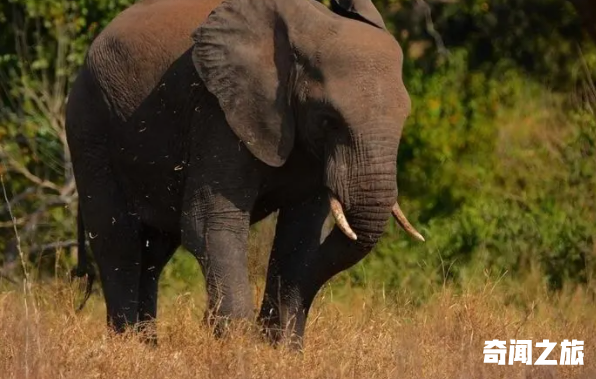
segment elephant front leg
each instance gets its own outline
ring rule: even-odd
[[[259,320],[263,326],[265,334],[274,344],[285,338],[294,347],[300,347],[308,310],[310,306],[310,295],[304,291],[311,289],[307,283],[308,279],[308,269],[305,265],[305,258],[316,252],[320,246],[322,228],[329,211],[329,204],[325,193],[321,193],[302,204],[291,207],[282,208],[279,213],[273,247],[269,262],[266,287],[262,305],[259,316]]]
[[[253,312],[253,307],[247,264],[248,237],[250,218],[249,210],[254,196],[250,191],[244,192],[242,202],[238,203],[221,193],[214,193],[213,190],[205,187],[194,198],[189,204],[187,214],[183,219],[183,245],[197,257],[206,281],[208,300],[208,306],[205,316],[205,321],[214,328],[216,336],[222,336],[231,320],[251,319]]]

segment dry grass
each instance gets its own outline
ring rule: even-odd
[[[52,283],[34,287],[27,298],[17,290],[0,292],[0,378],[7,378],[342,378],[596,378],[596,362],[593,351],[596,333],[594,318],[596,307],[583,291],[570,292],[561,297],[549,299],[543,295],[533,299],[512,302],[506,291],[486,286],[457,295],[449,289],[440,290],[426,305],[415,308],[407,297],[399,297],[390,303],[369,292],[354,292],[349,301],[334,302],[328,289],[318,299],[308,326],[305,352],[301,355],[269,347],[250,332],[236,332],[228,339],[216,340],[201,323],[203,301],[200,295],[187,294],[161,298],[159,330],[160,344],[158,348],[150,348],[132,339],[107,337],[104,327],[104,311],[102,297],[96,296],[81,314],[75,314],[73,305],[77,292],[63,285]],[[562,341],[573,338],[585,340],[585,366],[526,366],[517,363],[513,366],[496,366],[483,363],[483,341],[494,338]],[[558,347],[549,358],[557,360],[560,353]],[[534,361],[542,350],[534,349]]]

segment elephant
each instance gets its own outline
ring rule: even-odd
[[[66,111],[66,132],[79,199],[81,219],[79,233],[85,233],[98,268],[106,306],[108,329],[118,334],[130,329],[140,331],[157,318],[157,295],[159,274],[180,245],[196,256],[206,281],[207,305],[205,320],[220,336],[229,324],[246,320],[256,323],[271,343],[287,342],[291,346],[302,347],[306,320],[315,295],[329,279],[363,259],[376,245],[393,213],[399,225],[413,237],[425,241],[405,217],[397,202],[396,161],[404,123],[410,112],[411,101],[402,79],[403,52],[370,0],[333,0],[330,8],[314,0],[141,0],[118,14],[93,40],[69,93]],[[274,212],[278,212],[273,246],[269,259],[265,290],[260,310],[253,305],[247,266],[247,241],[250,226]],[[331,212],[336,224],[322,241],[322,225]]]

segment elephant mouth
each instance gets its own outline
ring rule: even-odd
[[[348,238],[354,241],[358,239],[357,235],[351,227],[344,213],[342,204],[338,198],[333,192],[329,190],[328,195],[331,212],[338,227]],[[391,213],[400,227],[413,237],[423,242],[425,241],[424,237],[414,228],[403,213],[397,200],[396,201],[392,208]]]

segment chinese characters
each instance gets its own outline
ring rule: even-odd
[[[558,343],[544,339],[542,342],[536,342],[535,347],[544,349],[533,364],[533,345],[531,340],[510,340],[510,344],[509,349],[507,349],[505,340],[499,340],[495,339],[491,341],[485,341],[484,354],[484,363],[495,363],[499,365],[512,365],[516,362],[520,362],[527,365],[583,365],[584,351],[583,353],[584,342],[574,339],[570,342],[567,338],[560,343],[561,349],[560,360],[547,359]]]

